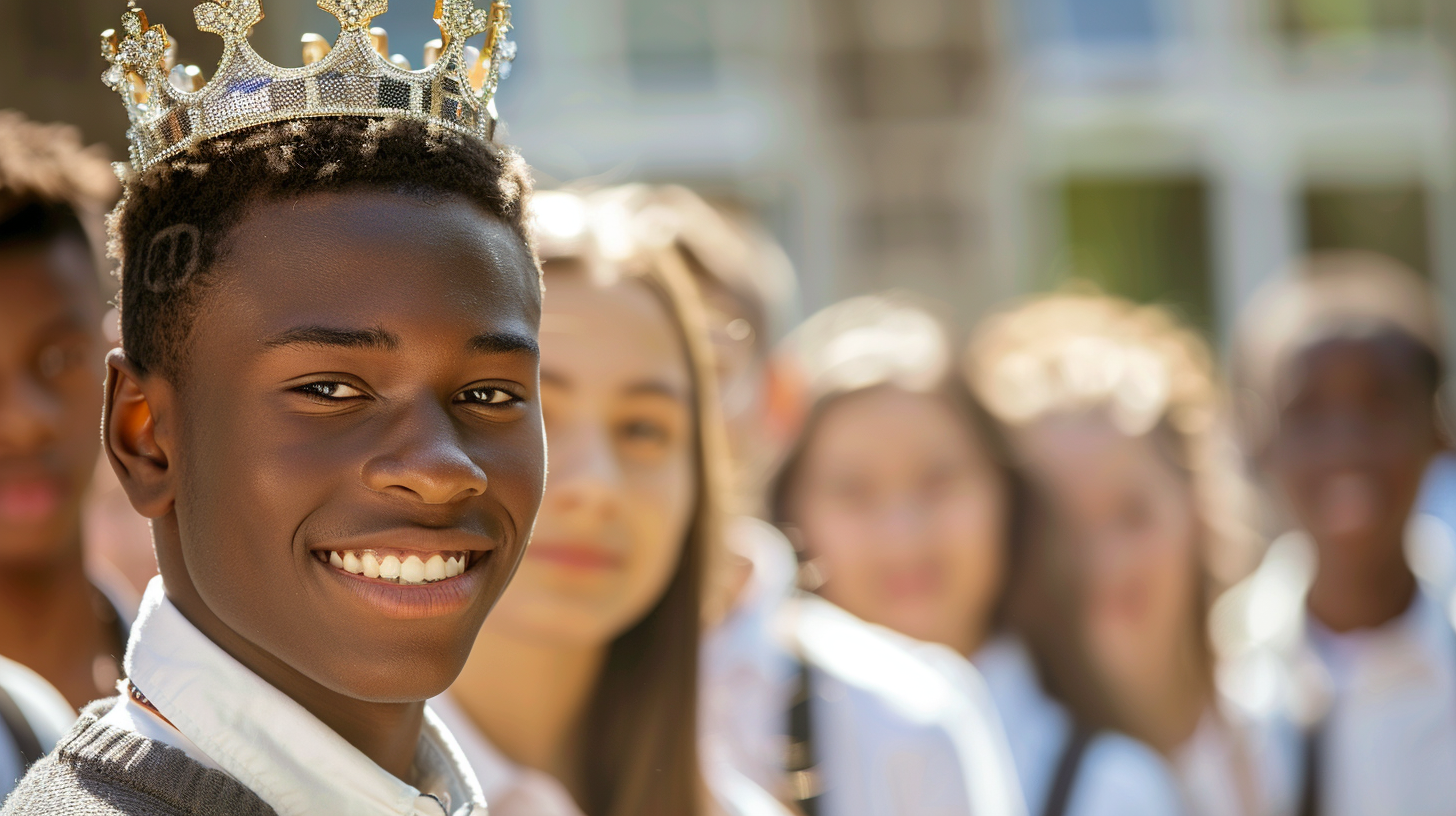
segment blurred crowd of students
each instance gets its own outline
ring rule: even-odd
[[[533,543],[455,686],[430,704],[459,739],[496,816],[722,813],[1263,816],[1456,813],[1456,550],[1449,527],[1456,505],[1442,402],[1445,344],[1431,287],[1390,260],[1354,253],[1311,257],[1260,292],[1241,316],[1226,363],[1170,311],[1076,288],[1022,300],[959,332],[916,296],[898,292],[847,299],[795,324],[793,270],[764,231],[676,186],[537,192],[532,207],[546,290],[541,331],[541,397],[551,461]],[[98,222],[115,193],[108,166],[70,130],[0,113],[0,656],[0,797],[89,700],[115,693],[130,617],[153,567],[147,530],[97,464],[103,352],[115,342]]]

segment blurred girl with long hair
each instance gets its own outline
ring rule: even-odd
[[[431,704],[450,724],[482,782],[493,816],[691,816],[711,813],[784,814],[775,800],[736,775],[701,758],[697,712],[699,635],[710,606],[709,578],[718,548],[722,444],[702,316],[685,272],[651,258],[606,258],[585,230],[586,202],[576,195],[542,193],[534,205],[547,287],[541,331],[541,393],[551,472],[531,545],[506,594],[490,616],[456,685]]]
[[[1189,811],[1208,816],[1248,816],[1263,812],[1263,795],[1255,776],[1252,720],[1222,701],[1215,688],[1215,657],[1207,621],[1214,597],[1250,565],[1250,535],[1240,523],[1240,485],[1232,440],[1222,433],[1220,397],[1210,350],[1200,338],[1166,311],[1094,293],[1068,292],[1038,298],[987,319],[970,344],[965,366],[975,394],[1009,433],[1017,454],[1054,502],[1064,533],[1052,537],[1037,570],[1039,617],[1060,606],[1063,619],[1075,622],[1087,662],[1079,668],[1048,661],[1047,684],[1067,698],[1086,726],[1120,730],[1150,745],[1174,765]],[[1066,636],[1043,624],[1027,630],[1053,643]]]
[[[799,370],[811,400],[798,441],[785,458],[769,503],[774,519],[797,544],[807,582],[818,594],[862,618],[976,657],[1004,723],[1029,812],[1040,816],[1178,813],[1181,808],[1167,767],[1144,745],[1100,729],[1065,689],[1047,681],[1071,674],[1098,698],[1071,607],[1047,601],[1039,585],[1053,524],[998,428],[958,379],[947,334],[929,311],[903,295],[851,298],[812,317],[785,342],[785,355]]]

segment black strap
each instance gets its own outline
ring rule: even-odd
[[[811,707],[812,691],[809,668],[805,660],[799,659],[796,686],[788,712],[788,743],[784,765],[788,782],[789,798],[803,816],[818,816],[822,789],[815,748]]]
[[[1042,812],[1042,816],[1063,816],[1067,809],[1088,748],[1095,735],[1093,731],[1080,725],[1075,726],[1062,750]]]
[[[4,688],[0,686],[0,718],[18,750],[23,770],[27,768],[42,757],[44,753],[38,737],[25,716],[14,700]]]
[[[1306,730],[1303,737],[1304,753],[1304,764],[1301,782],[1299,816],[1319,816],[1321,809],[1320,798],[1322,753],[1324,722],[1321,720]]]

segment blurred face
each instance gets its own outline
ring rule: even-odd
[[[602,287],[585,274],[568,269],[550,271],[542,332],[542,401],[549,446],[549,479],[535,535],[518,572],[485,629],[509,637],[581,646],[604,646],[637,622],[657,604],[675,570],[690,523],[696,489],[695,432],[691,378],[680,338],[662,302],[641,283],[626,280]]]
[[[1310,347],[1291,362],[1279,400],[1279,431],[1270,451],[1270,463],[1297,519],[1319,546],[1321,563],[1360,569],[1362,564],[1379,564],[1400,556],[1405,524],[1414,504],[1426,466],[1440,446],[1432,391],[1419,369],[1413,342],[1394,336],[1369,339],[1330,340]]]
[[[1183,653],[1196,598],[1198,517],[1188,478],[1177,471],[1147,436],[1128,437],[1098,415],[1048,419],[1026,430],[1021,440],[1027,460],[1060,508],[1078,547],[1075,563],[1085,581],[1087,626],[1093,656],[1114,679],[1136,675],[1174,653]]]
[[[299,674],[336,693],[373,702],[419,701],[443,691],[461,670],[482,621],[507,583],[526,544],[542,493],[546,458],[537,387],[539,300],[535,268],[522,242],[507,225],[455,197],[422,200],[365,190],[311,195],[255,206],[234,230],[192,334],[180,387],[155,374],[140,377],[140,386],[114,386],[108,440],[134,503],[154,520],[159,561],[170,598],[211,638],[285,689],[309,688],[292,679]],[[159,488],[141,482],[161,458],[167,464]],[[151,406],[150,417],[135,407],[137,387]]]
[[[1008,497],[998,472],[954,410],[941,398],[885,387],[850,395],[833,404],[823,416],[806,450],[789,508],[806,551],[826,579],[819,593],[863,619],[890,627],[917,638],[944,643],[968,655],[984,634],[1003,577]]]
[[[0,565],[6,568],[39,565],[74,549],[79,543],[80,504],[96,463],[106,343],[101,334],[103,305],[89,251],[79,238],[63,237],[47,243],[18,243],[0,247]]]

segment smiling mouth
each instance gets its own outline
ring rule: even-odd
[[[319,561],[347,574],[394,584],[410,586],[436,583],[460,576],[471,565],[471,551],[406,552],[377,549],[316,551],[315,556]]]

